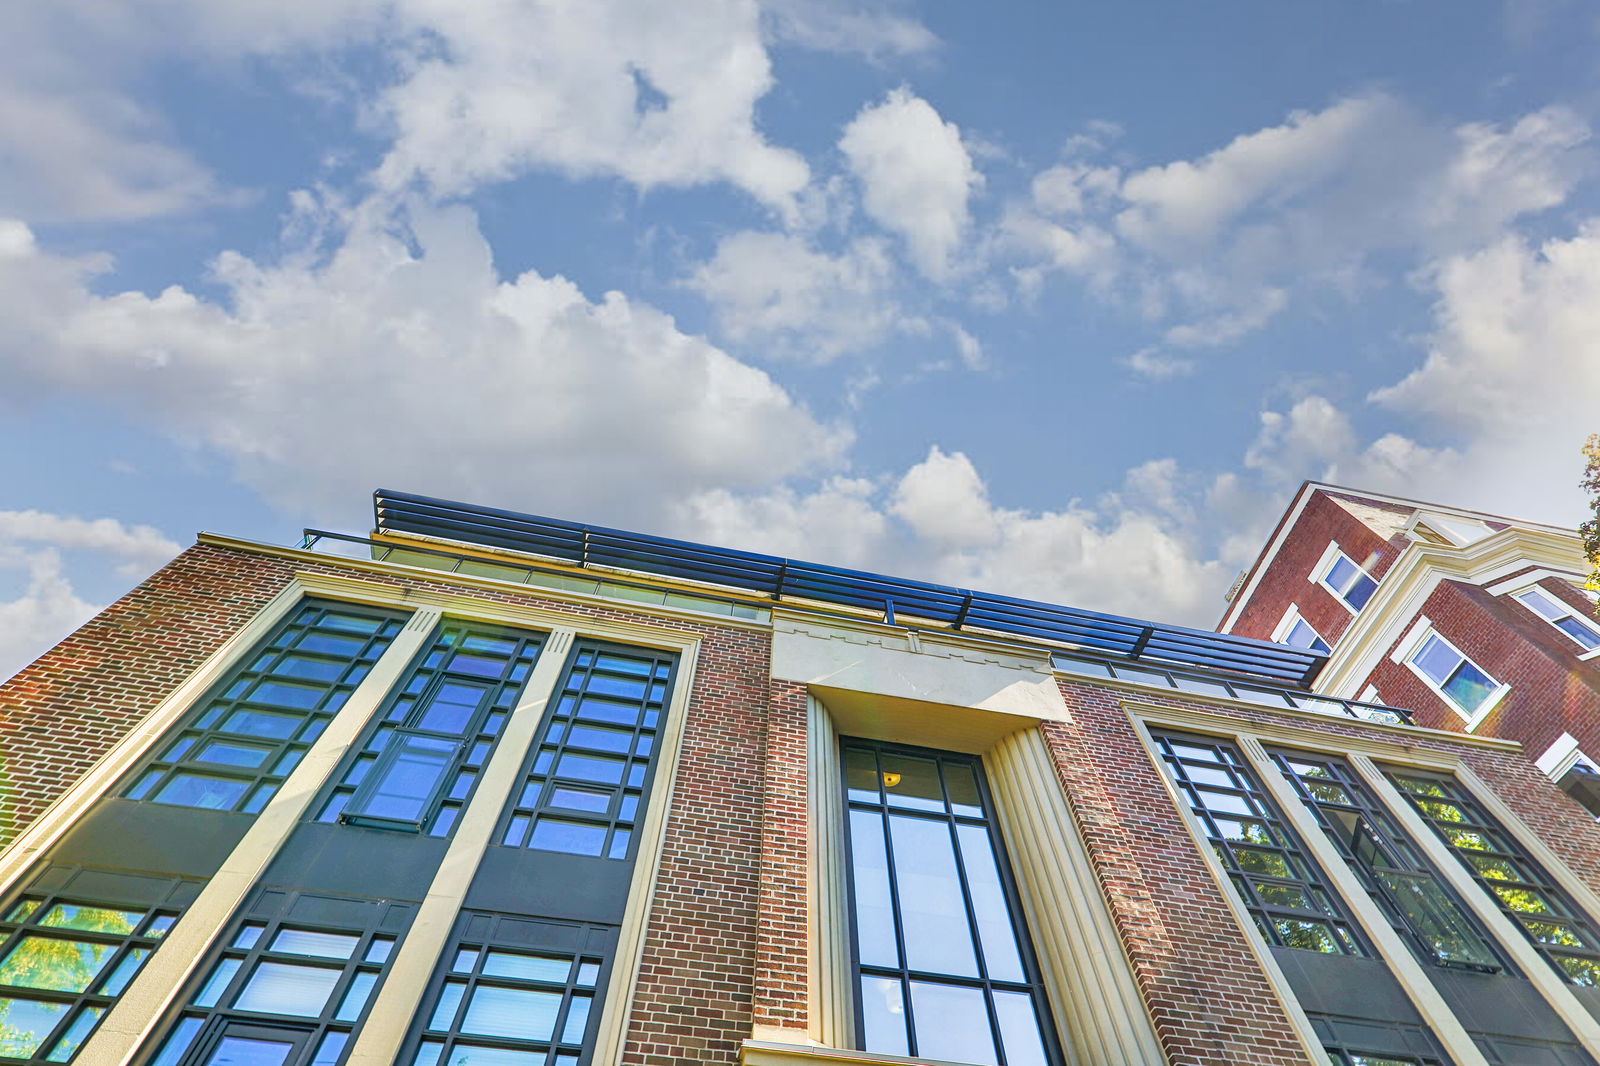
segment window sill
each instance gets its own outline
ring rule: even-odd
[[[860,1066],[864,1064],[886,1064],[890,1066],[966,1066],[946,1060],[904,1056],[750,1039],[742,1044],[740,1061],[743,1066]]]

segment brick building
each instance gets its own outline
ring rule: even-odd
[[[381,493],[370,537],[310,531],[303,546],[281,547],[210,534],[1,688],[6,784],[0,875],[0,1062],[149,1066],[688,1066],[956,1062],[1035,1066],[1450,1066],[1594,1064],[1600,1049],[1600,832],[1510,741],[1411,722],[1406,711],[1313,694],[1321,652],[395,493]]]
[[[1575,531],[1310,482],[1301,487],[1257,561],[1244,576],[1217,630],[1332,651],[1315,687],[1320,691],[1413,707],[1418,723],[1440,729],[1513,739],[1574,797],[1600,816],[1600,628],[1593,597],[1581,588],[1590,570]]]

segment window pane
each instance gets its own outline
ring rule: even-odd
[[[598,856],[602,853],[607,829],[602,825],[573,822],[545,817],[541,817],[534,826],[529,846],[533,848],[574,854]]]
[[[450,765],[457,749],[457,743],[428,737],[406,736],[397,739],[398,751],[375,781],[362,809],[349,812],[404,821],[420,821]]]
[[[948,825],[944,822],[891,814],[889,821],[899,907],[908,966],[914,970],[963,976],[977,976],[976,961]]]
[[[64,1034],[55,1043],[45,1061],[50,1062],[68,1062],[92,1031],[104,1012],[103,1008],[89,1007],[81,1011]]]
[[[1541,591],[1535,590],[1529,590],[1520,594],[1515,598],[1548,620],[1555,621],[1568,612]]]
[[[1561,619],[1555,623],[1558,627],[1572,637],[1588,651],[1600,646],[1600,637],[1585,623],[1574,617],[1569,616]]]
[[[861,996],[863,1023],[862,1045],[864,1050],[889,1054],[907,1054],[909,1049],[902,989],[900,980],[863,975],[861,979]]]
[[[145,911],[116,909],[66,904],[56,904],[38,921],[41,926],[125,935],[132,933],[144,915]]]
[[[1469,661],[1462,660],[1461,666],[1453,677],[1442,686],[1445,692],[1467,711],[1475,711],[1492,693],[1496,687],[1495,683],[1485,674]]]
[[[945,805],[937,765],[933,760],[902,755],[885,751],[880,753],[885,798],[890,806],[906,809],[929,811],[944,811]]]
[[[68,992],[81,992],[86,990],[115,952],[117,946],[26,934],[21,938],[0,965],[0,984]]]
[[[957,832],[973,910],[977,918],[988,978],[992,980],[1024,981],[1024,973],[993,851],[985,828],[959,824]]]
[[[68,1008],[67,1004],[51,1003],[12,997],[0,997],[0,1055],[19,1058],[30,1058],[62,1019]]]
[[[481,985],[472,994],[461,1028],[463,1032],[486,1036],[542,1041],[551,1039],[562,1000],[561,993]]]
[[[196,761],[247,768],[254,768],[259,766],[271,755],[272,749],[218,740],[207,744],[193,756]]]
[[[1442,686],[1448,679],[1450,674],[1461,661],[1461,657],[1436,637],[1431,635],[1425,641],[1423,646],[1413,657],[1412,661],[1429,677]]]
[[[1499,961],[1431,875],[1410,873],[1374,867],[1374,876],[1387,888],[1411,926],[1428,945],[1440,961],[1498,969]]]
[[[295,1048],[292,1042],[228,1036],[224,1038],[206,1061],[206,1066],[284,1066]]]
[[[875,812],[850,811],[852,872],[854,881],[856,929],[860,962],[864,965],[897,967],[900,961],[895,942],[894,919],[883,834],[882,815]]]
[[[241,1010],[265,1013],[315,1017],[321,1014],[341,974],[341,970],[262,961],[258,966],[233,1004]]]
[[[544,1066],[546,1059],[546,1051],[533,1052],[458,1044],[449,1053],[448,1066]]]
[[[994,994],[994,1004],[999,1023],[1001,1037],[1008,1066],[1047,1066],[1047,1060],[1036,1010],[1031,996],[1025,994],[996,990]]]
[[[914,981],[910,985],[916,1032],[918,1057],[944,1059],[977,1064],[994,1064],[998,1061],[982,989]]]
[[[285,927],[274,938],[271,944],[271,951],[336,959],[350,959],[360,938],[353,935],[319,932]]]
[[[482,972],[486,975],[561,984],[565,984],[571,969],[571,959],[559,958],[498,951],[490,951],[484,961]]]
[[[155,802],[217,810],[231,810],[250,787],[250,782],[233,779],[212,777],[188,773],[180,773],[172,777],[153,797]]]

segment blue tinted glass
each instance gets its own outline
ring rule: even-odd
[[[250,787],[250,782],[184,773],[173,776],[153,797],[156,802],[168,804],[219,810],[231,810]]]
[[[67,1004],[46,1002],[12,997],[0,997],[0,1016],[4,1017],[5,1030],[0,1037],[0,1054],[25,1058],[32,1055],[60,1022],[68,1008]]]
[[[1377,586],[1376,581],[1363,573],[1356,580],[1345,594],[1346,601],[1353,607],[1359,610],[1369,601]]]
[[[426,737],[409,736],[398,739],[398,750],[368,794],[364,808],[351,812],[405,821],[419,821],[424,814],[454,756],[457,747],[454,743]]]
[[[295,1046],[291,1042],[227,1036],[205,1061],[207,1066],[285,1066]]]
[[[535,824],[529,846],[538,849],[585,855],[600,855],[604,847],[606,832],[605,826],[573,822],[541,817]]]
[[[948,823],[898,814],[889,816],[891,846],[899,892],[898,902],[908,967],[914,970],[964,976],[977,976],[977,966]]]
[[[1460,656],[1436,637],[1430,635],[1412,660],[1425,674],[1437,683],[1443,685],[1456,666],[1462,660]]]

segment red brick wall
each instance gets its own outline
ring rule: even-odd
[[[1520,741],[1530,759],[1536,758],[1565,731],[1573,734],[1586,752],[1600,752],[1600,661],[1579,662],[1579,646],[1509,596],[1493,596],[1477,586],[1446,580],[1427,598],[1422,609],[1433,628],[1497,681],[1512,686],[1505,698],[1475,729],[1476,733]],[[1393,663],[1388,657],[1411,626],[1409,619],[1367,680],[1377,685],[1385,701],[1415,710],[1418,725],[1463,732],[1466,722],[1404,663]]]
[[[1388,542],[1322,491],[1314,492],[1278,551],[1269,564],[1228,632],[1270,640],[1289,605],[1294,603],[1308,623],[1330,644],[1335,643],[1354,617],[1341,601],[1310,578],[1331,541],[1338,543],[1345,554],[1379,578],[1406,544],[1404,537]]]

